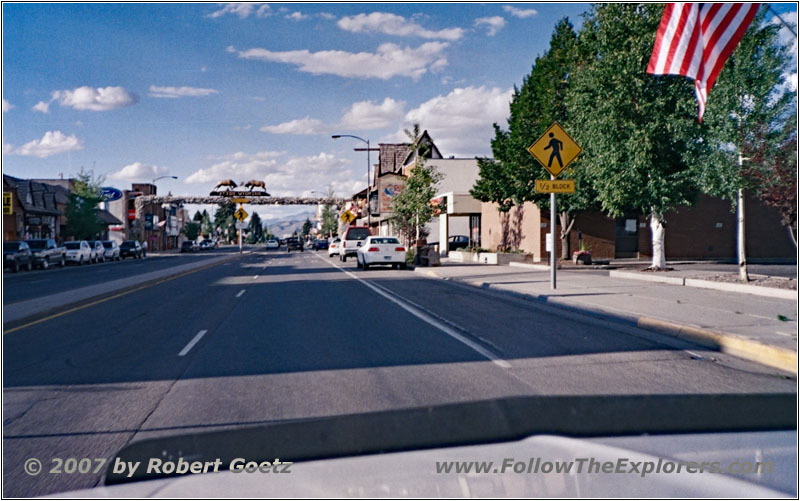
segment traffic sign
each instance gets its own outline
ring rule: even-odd
[[[539,193],[575,193],[575,180],[535,180],[535,191]]]
[[[241,222],[236,222],[235,225],[236,229],[241,230],[247,229],[249,225],[247,224],[249,223]]]
[[[3,192],[3,214],[8,215],[13,214],[13,196],[12,192]]]
[[[530,146],[528,150],[551,175],[556,177],[582,152],[582,148],[575,142],[557,122],[554,122],[537,141]]]
[[[250,203],[250,199],[246,198],[233,198],[232,201],[234,203],[239,203],[243,204],[244,203]]]
[[[248,213],[242,208],[241,207],[237,209],[237,210],[234,214],[234,215],[239,221],[243,221],[248,217]]]
[[[353,213],[348,210],[344,212],[341,216],[342,221],[349,224],[350,223],[356,219],[356,217]]]

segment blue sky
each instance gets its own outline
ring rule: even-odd
[[[107,184],[121,188],[162,175],[175,175],[180,179],[158,181],[159,193],[204,194],[221,178],[265,180],[272,195],[307,195],[331,185],[339,195],[350,195],[366,186],[366,154],[351,151],[362,144],[350,139],[331,140],[330,134],[355,134],[373,143],[402,141],[402,130],[417,121],[429,131],[444,155],[469,156],[489,154],[493,122],[506,123],[510,91],[529,72],[534,59],[546,49],[554,24],[565,15],[578,27],[587,4],[76,4],[4,4],[3,9],[3,172],[20,177],[69,177],[83,167],[107,177]],[[258,208],[264,218],[290,211]],[[781,12],[796,12],[794,3],[775,6]]]

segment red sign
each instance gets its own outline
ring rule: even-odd
[[[135,220],[136,218],[136,210],[134,209],[129,209],[128,214],[128,219],[131,220]]]

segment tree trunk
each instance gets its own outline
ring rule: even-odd
[[[501,241],[497,250],[501,252],[505,251],[509,248],[510,232],[510,216],[509,211],[499,211],[499,217],[501,229]]]
[[[797,236],[795,232],[796,230],[790,225],[787,226],[790,237],[795,247],[797,248]]]
[[[652,213],[650,218],[652,253],[652,261],[651,268],[654,269],[662,270],[666,268],[665,250],[664,242],[665,238],[665,228],[660,216],[656,213]]]
[[[739,269],[739,279],[743,281],[749,281],[746,258],[745,226],[744,199],[743,191],[740,187],[738,191],[737,204],[737,253]]]
[[[569,237],[570,233],[576,219],[570,217],[566,211],[562,211],[559,215],[560,223],[561,227],[560,236],[562,246],[561,253],[561,260],[570,260]]]

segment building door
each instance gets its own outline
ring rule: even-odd
[[[615,232],[615,258],[638,258],[638,217],[635,215],[626,215],[628,216],[616,219]]]
[[[469,215],[469,238],[470,240],[469,245],[472,247],[480,247],[481,236],[480,232],[481,224],[481,215]]]

